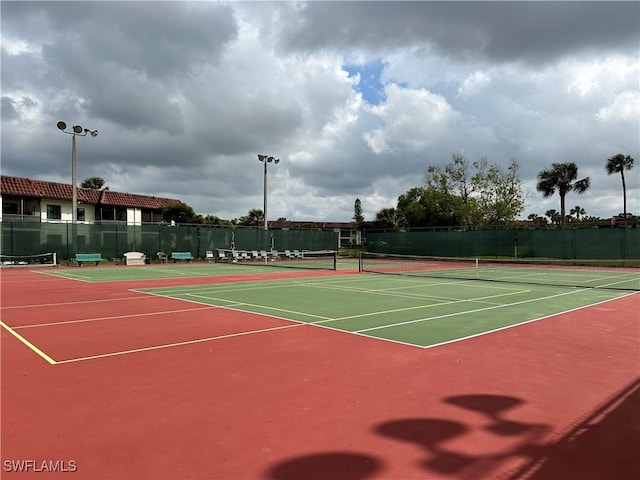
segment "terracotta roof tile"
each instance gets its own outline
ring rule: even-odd
[[[107,190],[101,190],[77,188],[77,200],[85,203],[98,205],[99,204],[134,208],[155,209],[160,209],[169,204],[181,202],[177,199],[165,198],[138,194],[124,193]],[[72,200],[72,188],[70,184],[66,184],[25,178],[0,175],[0,194],[5,194],[43,198]]]
[[[0,177],[0,193],[27,196],[40,197],[41,195],[33,181],[27,178],[13,177],[2,175]]]
[[[178,203],[180,200],[163,198],[151,196],[136,194],[117,192],[106,190],[102,192],[101,204],[106,205],[111,205],[151,209],[160,209],[166,205],[172,203]]]

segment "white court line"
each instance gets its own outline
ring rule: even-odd
[[[164,311],[137,313],[139,314],[129,314],[100,317],[54,322],[35,324],[31,324],[13,327],[14,330],[39,327],[55,326],[69,324],[74,324],[91,322],[108,320],[130,318],[149,316],[161,315],[190,312],[220,308],[214,305],[208,307],[193,308],[185,309]]]
[[[151,297],[139,296],[137,297],[124,297],[104,299],[99,299],[79,301],[61,302],[56,303],[34,304],[22,305],[8,306],[4,306],[0,307],[3,310],[15,309],[48,307],[63,306],[71,305],[88,304],[119,301],[134,300],[147,299]]]
[[[463,337],[457,338],[443,342],[424,346],[414,345],[424,349],[427,349],[458,342],[493,333],[546,319],[585,309],[602,304],[610,302],[633,295],[638,292],[630,293],[622,296],[604,300],[591,304],[577,307],[567,310],[524,321],[485,331]],[[381,337],[372,337],[374,338],[384,340],[388,340]]]
[[[381,326],[358,330],[356,332],[360,333],[406,325],[409,324],[457,316],[503,308],[510,307],[523,304],[536,302],[573,294],[590,290],[591,289],[580,289],[573,291],[566,292],[544,297],[540,297],[507,304],[495,305],[471,310],[467,310],[460,312],[456,312],[448,314],[439,315],[434,317],[428,317],[385,325]]]

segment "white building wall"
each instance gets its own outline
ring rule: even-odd
[[[72,222],[73,203],[68,201],[57,199],[49,199],[43,198],[41,201],[41,209],[40,216],[42,222]],[[84,209],[85,213],[85,219],[83,222],[79,221],[79,223],[94,223],[96,218],[96,209],[93,204],[78,203],[77,207],[80,209]],[[47,219],[47,205],[57,205],[61,207],[61,219]]]

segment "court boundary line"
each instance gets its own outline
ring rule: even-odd
[[[478,337],[565,314],[610,302],[637,294],[633,292],[628,294],[617,297],[532,319],[510,325],[447,341],[425,346],[393,339],[389,339],[366,334],[361,331],[349,331],[315,322],[304,322],[256,312],[251,312],[225,307],[216,307],[252,315],[257,315],[287,322],[289,324],[262,329],[250,330],[217,336],[150,346],[86,356],[57,361],[16,332],[2,321],[0,323],[5,329],[31,350],[52,365],[59,365],[136,353],[201,343],[248,335],[270,332],[289,328],[307,326],[327,329],[344,334],[349,334],[377,341],[383,341],[421,349],[429,349]],[[201,302],[176,298],[178,300],[201,304]],[[205,305],[210,308],[210,304]],[[151,295],[157,295],[150,292]]]
[[[169,310],[154,312],[148,312],[132,314],[115,315],[106,317],[97,317],[46,323],[34,324],[30,324],[12,327],[14,329],[18,330],[32,328],[37,328],[62,325],[84,323],[109,320],[118,319],[131,318],[179,313],[183,313],[195,311],[199,311],[219,308],[218,306],[210,305],[209,307],[205,306],[193,308],[176,310]]]
[[[425,346],[407,342],[366,334],[367,331],[397,326],[407,323],[413,323],[476,312],[508,307],[568,295],[590,291],[592,287],[572,288],[571,290],[549,296],[541,297],[508,304],[499,304],[488,307],[434,317],[415,320],[355,331],[351,331],[322,324],[326,322],[350,318],[346,317],[309,322],[305,322],[259,312],[253,312],[226,306],[219,307],[239,312],[259,315],[286,321],[299,322],[312,326],[325,328],[344,333],[357,335],[368,338],[396,343],[423,349],[433,348],[438,346],[461,341],[511,328],[579,310],[584,309],[633,295],[640,292],[629,292],[616,297],[558,312],[493,329],[438,343]],[[201,304],[204,302],[176,297],[168,297],[194,303]],[[166,294],[158,294],[154,292],[141,292],[166,297]],[[519,290],[511,294],[525,293],[531,290]],[[236,302],[237,305],[250,305],[243,302]],[[437,305],[444,305],[457,302],[445,302]],[[460,300],[460,303],[473,300]],[[180,289],[189,287],[176,287]],[[187,291],[181,294],[187,295]],[[267,309],[270,307],[261,307]]]
[[[138,348],[87,356],[57,361],[56,364],[59,365],[111,357],[162,349],[201,343],[248,335],[263,333],[289,328],[308,325],[304,323],[295,323],[293,324],[283,325],[276,327],[271,327],[263,329],[245,331],[211,337],[183,341]]]
[[[203,309],[214,308],[219,308],[250,315],[256,315],[287,322],[286,325],[262,329],[250,330],[217,336],[169,343],[86,356],[57,361],[17,332],[11,327],[0,321],[1,325],[18,340],[50,364],[55,365],[123,355],[211,341],[284,329],[299,326],[307,326],[325,328],[343,334],[350,334],[378,341],[380,340],[417,348],[426,349],[466,340],[526,324],[606,303],[637,294],[639,292],[632,292],[616,297],[558,312],[536,318],[458,338],[425,346],[407,342],[370,335],[364,332],[396,326],[395,324],[354,331],[350,331],[323,324],[324,322],[350,318],[343,317],[312,322],[305,322],[259,312],[253,312],[227,306],[213,305],[199,301],[160,294],[141,290],[129,289],[129,291],[142,294],[140,297],[123,297],[127,300],[158,297],[164,297],[172,300],[185,301],[203,306]],[[481,311],[532,302],[592,290],[588,287],[545,297],[532,299],[505,305],[496,305],[472,311]],[[113,299],[100,299],[91,301],[71,302],[64,302],[61,304],[113,301]],[[419,319],[406,322],[400,322],[400,324],[431,320],[429,319]],[[444,317],[459,315],[470,312],[466,312],[444,315]],[[193,289],[208,287],[203,285],[192,285]],[[147,315],[163,314],[162,311],[142,314]],[[473,299],[459,301],[461,302],[474,301]],[[132,314],[137,317],[141,314]],[[214,283],[209,287],[215,287]],[[527,292],[522,290],[518,292]]]
[[[54,359],[17,332],[12,328],[0,320],[0,325],[27,347],[29,349],[45,360],[52,365],[58,364]]]
[[[264,310],[289,313],[306,317],[317,318],[320,320],[303,323],[316,324],[328,322],[347,320],[368,316],[373,316],[404,311],[424,309],[453,304],[469,302],[486,303],[491,303],[482,301],[486,299],[511,295],[516,295],[526,293],[531,291],[526,289],[516,290],[511,289],[514,291],[504,293],[466,299],[435,299],[438,303],[386,310],[353,315],[344,317],[329,317],[302,312],[244,302],[235,301],[184,292],[179,294],[188,297],[201,298],[230,304],[228,305],[212,305],[221,308],[226,308],[247,313],[252,313],[263,314],[260,312],[249,311],[235,308],[244,305]],[[173,298],[179,300],[191,301],[189,299],[178,296],[172,296],[165,294],[158,294],[154,292],[146,292],[151,293],[167,298]],[[264,315],[285,320],[295,321],[299,320],[276,316],[266,313]],[[404,298],[418,299],[422,298],[433,299],[436,297],[421,297],[408,295]],[[386,295],[384,292],[376,292],[372,290],[362,290],[362,293],[379,293]],[[195,303],[207,305],[211,304],[195,300],[191,300]],[[497,304],[497,306],[508,306],[516,304]],[[404,296],[399,294],[393,294],[393,296]],[[277,288],[273,286],[269,288]]]
[[[591,304],[573,308],[565,311],[555,313],[509,325],[467,336],[427,346],[419,347],[420,348],[427,349],[458,342],[489,334],[535,322],[555,317],[556,316],[563,315],[577,311],[590,308],[599,305],[618,300],[640,293],[640,292],[632,292],[621,296],[604,300]],[[380,337],[372,337],[376,339]],[[583,290],[589,290],[589,288]]]
[[[111,302],[116,301],[121,301],[142,299],[149,298],[144,296],[137,297],[124,297],[104,299],[100,299],[86,300],[66,302],[62,302],[39,304],[16,305],[10,306],[4,306],[0,307],[0,309],[5,310],[13,309],[34,308],[53,307],[57,306],[76,305],[91,303]],[[136,290],[129,290],[132,291]]]
[[[358,332],[364,332],[389,328],[415,323],[434,320],[462,315],[469,314],[514,306],[538,301],[542,301],[585,291],[590,289],[580,289],[574,291],[564,292],[548,296],[529,299],[507,304],[499,304],[471,310],[440,315],[433,317],[411,320],[377,327],[373,327],[359,330]]]
[[[68,280],[78,281],[91,284],[112,283],[119,283],[133,281],[150,281],[165,280],[176,277],[167,276],[128,278],[121,278],[105,280],[92,280],[91,277],[83,276],[72,273],[61,273],[68,271],[65,269],[57,272],[54,271],[48,272],[47,271],[37,272],[50,277]],[[147,271],[151,268],[166,272],[171,272],[171,274],[180,278],[199,278],[206,276],[212,276],[203,273],[201,274],[185,276],[188,274],[163,269],[164,267],[155,267],[137,266],[136,268]],[[126,267],[128,266],[116,265],[109,265],[102,268]],[[88,268],[96,269],[99,266],[89,266]],[[184,266],[176,267],[174,268],[184,268]]]
[[[58,273],[46,271],[33,271],[33,272],[53,278],[56,278],[66,280],[70,280],[82,282],[91,284],[95,283],[88,279],[90,277],[83,277],[79,275],[71,274],[69,276],[65,275],[62,275]],[[79,278],[73,278],[75,277],[81,277]]]
[[[183,272],[173,270],[176,269],[201,269],[206,268],[210,269],[215,263],[196,262],[187,266],[184,264],[168,265],[170,266],[153,265],[135,266],[137,270],[143,269],[146,271],[161,271],[170,272],[171,276],[159,276],[128,278],[121,278],[102,280],[103,279],[91,280],[88,276],[86,280],[79,275],[71,273],[61,273],[72,269],[73,267],[66,269],[55,271],[47,271],[37,272],[52,278],[56,278],[79,281],[92,284],[109,283],[116,283],[136,281],[150,281],[165,280],[175,278],[181,278],[224,277],[234,277],[261,274],[288,273],[294,271],[302,272],[325,271],[331,272],[331,269],[300,268],[294,268],[285,266],[258,264],[242,265],[231,267],[234,269],[244,269],[248,268],[257,269],[240,273],[234,272],[229,272],[212,274],[205,272]],[[356,267],[350,269],[346,269],[341,272],[345,275],[350,275],[357,272]],[[126,268],[128,266],[118,265],[102,265],[103,269],[115,268],[122,267]],[[97,269],[100,266],[88,266],[83,268]]]

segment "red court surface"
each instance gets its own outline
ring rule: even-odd
[[[137,293],[130,288],[169,285],[172,281],[88,284],[21,270],[1,271],[2,322],[1,347],[2,479],[160,480],[165,479],[344,479],[579,479],[628,480],[640,478],[640,294],[428,350],[281,320]],[[12,333],[17,333],[51,358],[52,364]],[[202,277],[187,282],[203,283]]]

